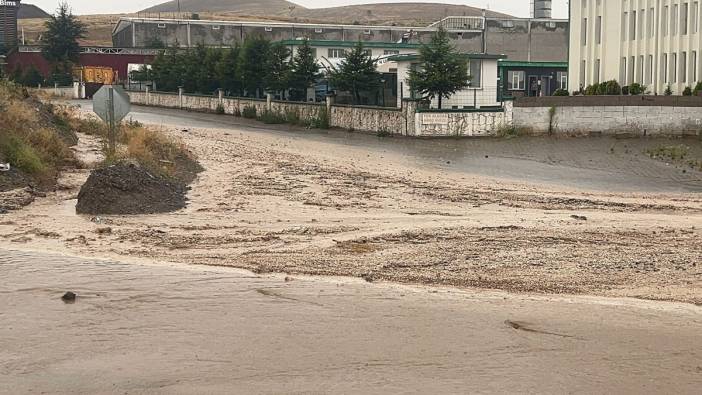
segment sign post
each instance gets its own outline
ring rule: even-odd
[[[116,140],[117,126],[125,116],[129,113],[131,108],[130,99],[127,93],[120,86],[108,85],[103,85],[93,97],[93,110],[108,126],[108,154],[112,156],[116,151]]]

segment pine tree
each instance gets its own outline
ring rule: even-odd
[[[297,50],[292,61],[292,71],[289,80],[289,87],[300,97],[305,97],[307,89],[311,86],[316,83],[320,76],[320,67],[315,58],[311,47],[308,40],[304,40]]]
[[[448,98],[456,92],[469,86],[469,81],[467,61],[451,44],[446,29],[440,28],[432,37],[430,44],[421,46],[419,53],[422,66],[416,69],[410,70],[408,81],[413,90],[428,99],[438,98],[440,109],[444,98]]]
[[[278,43],[271,45],[266,61],[265,68],[266,71],[264,81],[266,90],[272,92],[281,93],[283,99],[285,99],[285,91],[289,86],[291,70],[290,57],[290,51],[285,45]]]
[[[364,49],[362,42],[359,41],[340,63],[338,67],[332,65],[329,68],[329,75],[330,81],[335,88],[344,91],[352,93],[354,104],[359,104],[361,97],[361,92],[369,92],[378,89],[381,85],[381,76],[376,69],[376,62],[378,61],[373,59],[369,52]]]
[[[239,78],[238,64],[240,55],[240,48],[237,44],[235,47],[225,50],[215,68],[216,72],[216,77],[219,82],[221,88],[229,95],[241,95],[241,82]]]
[[[268,40],[258,37],[246,39],[241,50],[238,67],[240,76],[245,93],[249,96],[253,95],[257,98],[259,98],[264,89],[264,80],[266,72],[263,66],[267,59],[270,43]]]
[[[45,25],[46,29],[42,36],[43,52],[44,57],[50,62],[58,75],[53,76],[54,79],[71,79],[73,64],[78,62],[80,50],[78,40],[85,37],[87,31],[85,25],[74,16],[66,2],[61,2],[55,15],[52,15]]]

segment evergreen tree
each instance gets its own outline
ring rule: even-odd
[[[152,64],[152,75],[156,90],[168,92],[177,92],[178,88],[183,82],[183,66],[184,56],[179,54],[179,50],[174,47],[161,52],[157,55]]]
[[[244,42],[243,46],[240,52],[238,67],[239,73],[243,88],[247,96],[254,96],[258,99],[264,90],[264,80],[266,73],[264,66],[267,58],[270,45],[269,41],[263,38],[257,37],[248,37]]]
[[[305,97],[307,89],[314,84],[320,77],[320,66],[316,61],[308,40],[304,40],[297,50],[292,61],[292,69],[289,81],[289,85],[292,90],[298,94],[296,96]]]
[[[354,104],[359,104],[361,97],[361,92],[368,92],[376,90],[381,86],[381,76],[376,69],[376,62],[378,61],[373,59],[369,52],[364,49],[362,42],[359,41],[340,63],[338,67],[332,65],[329,69],[329,75],[330,81],[335,88],[343,91],[347,91],[352,94]]]
[[[469,84],[468,68],[466,59],[451,45],[447,32],[444,28],[440,28],[432,37],[430,44],[421,46],[419,53],[422,66],[416,69],[410,70],[408,81],[412,89],[428,99],[438,98],[440,109],[444,98],[448,98],[459,90],[466,88]]]
[[[224,51],[219,61],[215,67],[216,77],[219,82],[221,88],[229,95],[241,95],[241,82],[239,78],[238,64],[240,55],[240,48],[237,44],[235,47]]]
[[[44,57],[51,63],[56,71],[61,76],[54,76],[55,79],[72,79],[72,65],[78,61],[80,50],[78,40],[85,37],[87,31],[85,25],[74,16],[66,2],[61,2],[55,15],[51,16],[45,25],[46,29],[42,36],[43,52]]]
[[[36,87],[44,82],[44,78],[39,71],[34,65],[30,65],[23,75],[21,80],[21,84],[28,87]]]
[[[290,56],[290,51],[285,45],[278,43],[271,45],[266,61],[265,70],[266,71],[264,81],[266,90],[272,92],[281,93],[283,99],[285,99],[285,92],[289,87],[291,71]]]

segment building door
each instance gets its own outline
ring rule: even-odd
[[[537,76],[529,76],[528,96],[539,96],[539,80]]]
[[[541,76],[540,92],[540,96],[550,96],[551,94],[551,89],[550,84],[551,80],[549,76]]]

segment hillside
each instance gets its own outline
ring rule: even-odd
[[[180,0],[180,10],[183,12],[224,12],[233,11],[239,13],[251,15],[260,15],[271,16],[269,15],[282,16],[289,15],[291,9],[304,9],[304,7],[298,5],[284,0]],[[146,9],[140,12],[148,13],[169,12],[178,12],[178,6],[177,1],[169,1]]]
[[[45,18],[49,18],[49,14],[37,6],[35,5],[22,3],[19,10],[18,17],[20,19]]]

